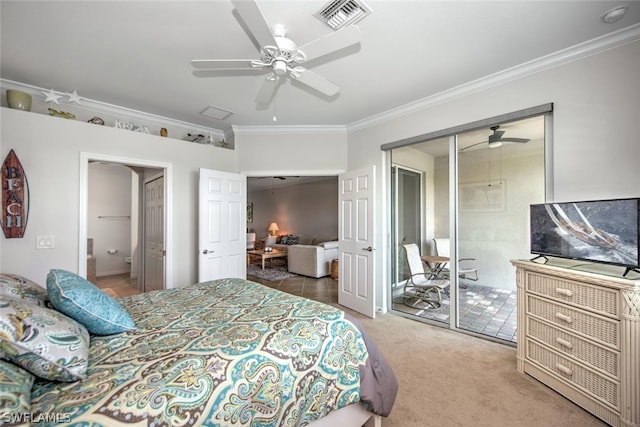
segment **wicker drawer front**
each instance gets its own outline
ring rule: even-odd
[[[603,314],[610,315],[617,318],[619,315],[619,292],[614,289],[610,289],[598,286],[579,283],[568,280],[528,272],[527,279],[527,291],[550,297],[588,310],[593,310]]]
[[[596,345],[586,340],[540,321],[532,317],[527,317],[527,335],[540,341],[563,354],[571,356],[609,374],[615,379],[619,380],[619,362],[620,356],[619,352]]]
[[[565,305],[548,301],[532,295],[527,295],[526,299],[527,309],[527,313],[537,316],[561,328],[573,331],[619,350],[619,321],[589,314],[580,310],[570,308]]]
[[[527,358],[535,362],[564,380],[569,382],[581,389],[582,392],[608,404],[618,411],[619,399],[619,383],[604,376],[598,374],[556,353],[533,341],[528,339],[526,344],[527,346]]]

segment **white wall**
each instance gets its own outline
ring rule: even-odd
[[[376,125],[349,134],[349,168],[353,170],[373,163],[382,169],[385,161],[379,146],[387,143],[551,102],[554,104],[553,147],[553,189],[556,200],[589,199],[639,196],[640,169],[637,165],[640,154],[640,122],[638,115],[640,106],[640,42],[634,42],[535,74],[513,80],[499,85],[448,101],[444,101],[404,117],[382,121]],[[384,303],[382,294],[386,292],[385,277],[380,275],[376,277],[378,304]],[[378,178],[378,200],[385,200],[384,176]],[[378,214],[379,238],[386,237],[387,225]],[[377,252],[381,264],[386,263],[385,254],[389,252],[386,240],[387,247]]]
[[[336,176],[298,184],[250,192],[247,197],[247,201],[254,203],[254,221],[246,225],[257,234],[257,238],[265,237],[268,233],[267,228],[271,222],[277,222],[279,229],[278,235],[289,234],[311,236],[325,236],[330,237],[338,235],[338,180]]]
[[[198,171],[201,167],[223,171],[234,172],[239,171],[236,151],[146,134],[5,108],[1,108],[0,115],[2,125],[0,155],[4,158],[10,149],[14,149],[26,170],[31,196],[30,216],[24,239],[0,239],[0,270],[24,275],[43,284],[50,268],[58,268],[78,272],[79,232],[79,207],[80,153],[84,152],[161,162],[172,165],[173,179],[171,188],[173,199],[172,221],[173,245],[168,251],[173,251],[172,276],[167,278],[168,285],[178,287],[197,281],[197,215],[198,197],[197,193]],[[55,235],[55,249],[35,250],[36,235]]]
[[[235,144],[239,154],[239,160],[240,170],[251,176],[269,175],[269,171],[277,171],[283,174],[288,171],[293,175],[301,175],[297,172],[303,171],[305,175],[333,175],[327,172],[343,172],[347,170],[347,141],[346,132],[314,132],[290,131],[294,133],[280,133],[266,132],[258,133],[236,130]],[[260,174],[254,172],[265,172]]]

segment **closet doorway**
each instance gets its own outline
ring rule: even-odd
[[[105,276],[129,274],[140,292],[166,288],[170,255],[165,252],[170,235],[167,230],[170,201],[167,192],[170,174],[170,165],[151,161],[81,153],[80,204],[79,275],[90,278],[90,253],[94,257],[96,276]]]

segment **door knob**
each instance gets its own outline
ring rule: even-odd
[[[373,248],[370,246],[366,248],[362,248],[362,250],[365,250],[371,252],[373,251]]]
[[[207,249],[205,249],[201,252],[204,254],[208,254],[209,252],[214,253],[214,250],[210,250],[210,251]]]

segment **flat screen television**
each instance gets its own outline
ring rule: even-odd
[[[530,253],[545,257],[549,256],[616,265],[626,267],[624,275],[633,270],[638,271],[639,263],[640,198],[534,204],[530,206]]]

